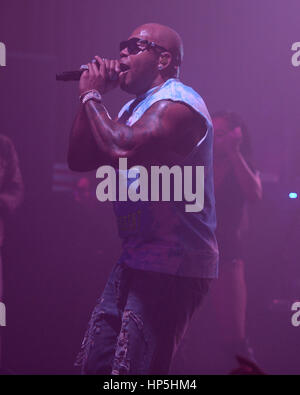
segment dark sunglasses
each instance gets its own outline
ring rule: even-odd
[[[127,48],[130,55],[136,54],[142,51],[148,50],[152,48],[157,49],[164,52],[168,52],[167,49],[147,40],[145,40],[138,38],[131,38],[131,39],[124,41],[123,40],[120,44],[120,52]]]

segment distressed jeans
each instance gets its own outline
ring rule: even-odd
[[[190,321],[193,314],[201,302],[208,290],[211,279],[205,279],[180,277],[159,273],[132,269],[122,263],[117,263],[114,267],[110,275],[102,295],[99,299],[93,312],[82,344],[82,348],[75,364],[82,367],[82,373],[92,375],[119,375],[134,374],[138,375],[155,374],[168,374],[172,359]]]

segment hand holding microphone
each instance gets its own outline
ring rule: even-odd
[[[119,85],[119,75],[121,71],[120,62],[116,60],[103,59],[98,56],[96,56],[94,61],[87,65],[87,69],[83,71],[80,78],[79,87],[79,92],[81,96],[85,92],[93,89],[98,91],[102,94],[104,94],[111,90],[115,88]]]
[[[56,75],[56,81],[80,81],[80,92],[83,87],[89,85],[96,84],[101,86],[102,93],[105,93],[119,85],[119,75],[121,71],[120,62],[116,60],[110,60],[101,58],[96,56],[94,60],[87,65],[81,65],[80,70],[72,71],[67,71]],[[93,77],[93,83],[91,80]],[[84,73],[86,75],[83,77]],[[91,75],[88,77],[89,73]]]

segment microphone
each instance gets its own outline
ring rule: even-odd
[[[82,65],[80,68],[80,70],[73,71],[69,71],[63,72],[59,74],[56,74],[56,80],[59,81],[79,81],[83,72],[89,69],[87,65]]]
[[[86,65],[82,65],[79,70],[73,71],[67,71],[57,74],[56,75],[56,80],[59,81],[79,81],[83,72],[86,71],[88,71],[88,66]],[[129,67],[124,64],[120,63],[120,67],[122,73],[122,71],[127,71]],[[98,68],[99,67],[99,63],[95,60],[92,61],[92,62],[97,64]]]

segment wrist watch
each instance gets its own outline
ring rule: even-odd
[[[90,100],[93,100],[100,103],[102,102],[102,97],[100,93],[96,90],[90,90],[86,92],[85,92],[80,96],[80,100],[82,104],[84,104]]]

